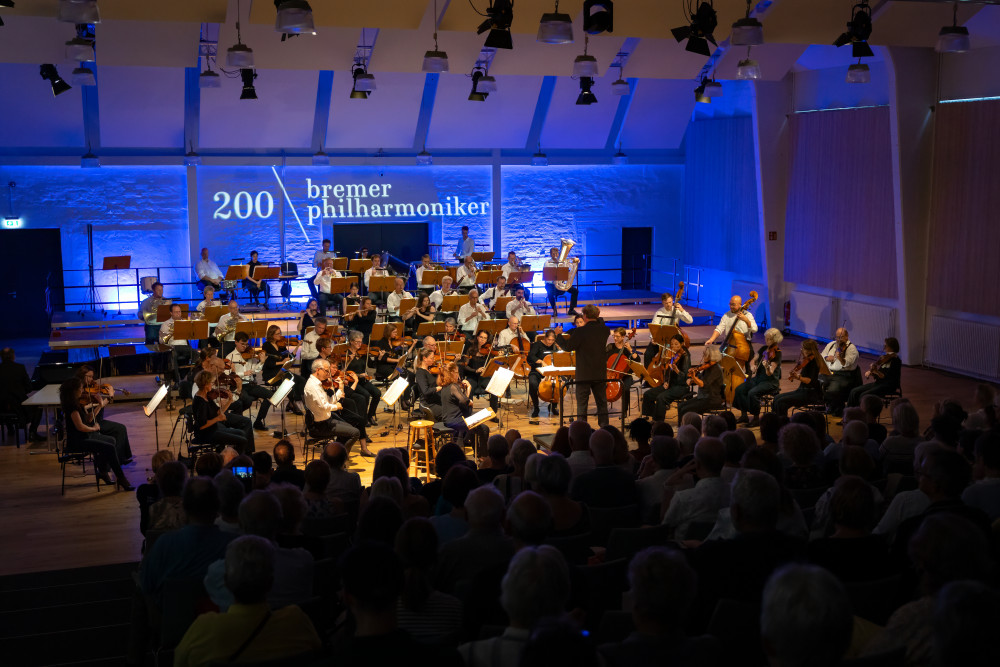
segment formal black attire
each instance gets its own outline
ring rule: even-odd
[[[630,391],[634,381],[631,369],[626,369],[626,371],[618,376],[621,382],[622,396],[622,409],[628,415],[630,403]],[[624,345],[620,350],[613,342],[607,344],[605,349],[606,357],[608,361],[615,359],[620,351],[623,359],[630,361],[640,361],[641,357],[637,351],[633,348],[631,354],[626,351]]]
[[[848,397],[847,405],[852,407],[860,405],[861,397],[867,394],[873,394],[881,397],[894,392],[900,389],[902,363],[898,355],[893,355],[888,362],[888,366],[880,369],[885,376],[881,378],[876,377],[874,382],[858,386],[852,389]]]
[[[366,355],[357,355],[349,358],[345,370],[352,371],[358,375],[359,381],[355,390],[359,394],[366,398],[367,402],[366,419],[373,419],[376,412],[381,396],[381,391],[371,381],[366,378],[362,377],[367,371],[367,366],[368,360]]]
[[[369,341],[376,318],[376,311],[372,310],[365,314],[358,314],[351,318],[347,323],[348,329],[362,332],[364,340]]]
[[[466,351],[471,355],[459,363],[460,370],[464,379],[470,383],[473,396],[484,393],[488,396],[490,406],[495,412],[499,410],[499,398],[492,394],[487,393],[486,390],[491,378],[482,376],[478,371],[489,363],[490,358],[480,353],[476,341],[466,346]]]
[[[577,414],[576,419],[586,421],[590,393],[594,395],[598,416],[599,426],[609,425],[608,410],[605,386],[607,375],[605,350],[610,330],[601,317],[596,320],[589,321],[581,327],[570,330],[568,338],[563,338],[560,344],[564,350],[576,352],[576,373],[575,378]]]
[[[705,385],[699,387],[697,397],[691,399],[678,404],[677,409],[677,419],[679,425],[683,414],[689,412],[704,414],[709,411],[720,409],[723,405],[724,377],[720,363],[716,363],[700,373],[700,378]]]
[[[281,366],[290,355],[287,349],[280,349],[269,341],[263,344],[262,348],[266,356],[261,371],[261,377],[264,383],[270,384],[272,379],[281,371]],[[293,400],[302,400],[305,382],[305,378],[295,374],[287,373],[293,380],[294,386],[289,396]],[[274,383],[276,385],[280,385],[281,380]]]
[[[123,466],[133,460],[133,454],[130,445],[127,429],[125,425],[105,418],[104,415],[105,410],[103,408],[95,414],[95,419],[102,435],[109,436],[113,438],[115,442],[116,452],[119,461]]]
[[[467,446],[471,446],[478,456],[485,456],[487,451],[486,446],[489,435],[489,429],[485,424],[481,424],[470,430],[463,419],[473,413],[472,400],[464,392],[462,386],[454,382],[441,388],[441,420],[445,425],[454,430]]]
[[[253,302],[259,303],[258,297],[261,292],[264,292],[265,304],[269,300],[270,292],[267,281],[261,281],[261,286],[259,287],[254,283],[248,279],[243,279],[243,287],[250,293]],[[248,265],[248,276],[253,277],[256,267],[263,265],[261,262],[254,262],[250,261]]]
[[[387,379],[397,368],[397,362],[392,362],[388,361],[389,358],[400,359],[407,349],[402,343],[395,344],[383,338],[372,343],[370,347],[380,351],[379,355],[375,358],[375,378],[380,381]]]
[[[202,428],[209,420],[218,416],[221,408],[215,403],[195,394],[192,404],[192,412],[195,424],[195,430],[192,441],[196,444],[210,444],[220,450],[226,446],[231,446],[242,454],[253,452],[253,433],[251,429],[247,432],[236,425],[237,421],[246,421],[249,425],[249,419],[240,416],[232,413],[227,413],[225,422],[217,422],[206,428]]]
[[[546,356],[556,352],[560,349],[555,343],[551,346],[544,345],[541,340],[537,340],[532,344],[527,357],[527,362],[531,370],[528,377],[528,390],[530,399],[535,410],[537,410],[539,405],[539,398],[538,394],[539,386],[544,377],[538,370],[539,362],[543,361]]]
[[[642,402],[642,415],[650,416],[657,421],[663,421],[667,410],[670,404],[684,397],[690,393],[690,389],[686,382],[688,371],[691,365],[689,352],[684,350],[675,364],[679,372],[676,372],[664,365],[664,383],[660,386],[648,389],[644,392]],[[672,357],[668,348],[664,353],[664,364]]]
[[[301,327],[299,333],[300,339],[304,338],[306,334],[306,330],[310,327],[314,327],[315,324],[314,319],[308,312],[304,312],[302,315]],[[320,317],[320,313],[318,310],[316,317]]]
[[[807,384],[800,381],[799,387],[792,391],[780,394],[772,401],[772,412],[786,417],[789,408],[822,402],[823,390],[818,380],[819,368],[817,360],[813,357],[804,367],[801,372],[801,377],[807,378],[811,381]]]
[[[128,482],[121,468],[116,452],[114,439],[110,436],[104,435],[98,432],[86,432],[78,430],[73,422],[70,414],[65,414],[66,440],[66,453],[88,452],[93,455],[97,475],[106,474],[108,470],[114,472],[116,479],[124,483]],[[94,425],[87,412],[82,406],[78,405],[75,410],[80,416],[81,421],[86,425]]]
[[[781,352],[779,348],[771,362],[765,362],[761,359],[758,363],[753,377],[748,379],[736,388],[733,400],[733,407],[738,409],[742,412],[755,416],[759,416],[761,408],[760,396],[775,392],[779,389],[781,374]],[[768,375],[764,367],[769,363],[775,363],[776,367],[772,375]],[[758,355],[762,358],[768,346],[764,345],[760,349]]]
[[[42,408],[35,406],[23,406],[22,402],[27,399],[32,388],[30,379],[24,365],[13,361],[0,362],[0,407],[17,415],[20,421],[29,422],[29,434],[35,434],[42,418]]]
[[[437,389],[437,377],[429,371],[423,368],[418,368],[416,372],[415,381],[416,396],[421,406],[429,409],[433,412],[435,420],[442,421],[442,405],[441,394]]]

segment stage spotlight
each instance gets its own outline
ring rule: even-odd
[[[705,84],[704,80],[694,91],[696,103],[711,103],[711,98],[705,95]]]
[[[353,81],[350,99],[367,99],[372,91],[376,89],[374,76],[367,73],[365,66],[359,63],[355,63],[352,67],[352,75]]]
[[[550,13],[543,13],[539,25],[536,41],[549,44],[564,44],[573,42],[572,18],[567,14],[559,13],[559,2],[556,0],[554,12]]]
[[[477,35],[490,30],[484,45],[492,48],[513,49],[510,29],[513,18],[512,0],[491,0],[490,5],[486,12],[489,18],[478,27]]]
[[[313,18],[313,13],[309,3],[304,0],[275,0],[276,12],[275,30],[286,35],[316,34]]]
[[[324,151],[320,150],[312,156],[312,166],[330,166],[330,159],[328,155]]]
[[[730,38],[732,44],[736,46],[750,46],[759,45],[764,44],[763,27],[759,20],[751,16],[752,6],[752,0],[747,0],[745,17],[740,19],[733,23]]]
[[[704,95],[709,98],[714,98],[723,96],[723,89],[721,83],[713,79],[706,80],[703,80],[704,91]]]
[[[711,0],[707,2],[702,2],[694,14],[690,15],[690,24],[670,30],[678,43],[687,40],[686,50],[706,56],[712,55],[708,43],[717,44],[713,34],[717,24],[717,15]]]
[[[628,164],[628,157],[619,146],[619,150],[613,155],[612,159],[612,163],[619,166]]]
[[[202,160],[200,154],[192,149],[187,153],[185,154],[184,161],[185,166],[198,166],[202,164]]]
[[[71,80],[74,85],[83,86],[96,86],[97,84],[95,74],[90,68],[81,66],[74,69],[71,74]]]
[[[87,153],[81,157],[81,168],[96,168],[100,167],[100,160],[98,156],[88,149]]]
[[[610,0],[585,0],[583,8],[583,29],[588,34],[594,35],[606,32],[613,33],[613,2]]]
[[[846,77],[846,83],[860,83],[865,84],[870,83],[870,69],[867,64],[857,63],[849,66]]]
[[[937,43],[935,49],[939,53],[963,53],[970,50],[970,43],[969,32],[967,28],[962,26],[957,26],[957,14],[958,2],[956,1],[953,6],[953,24],[950,26],[945,26],[940,29]]]
[[[548,164],[547,155],[541,151],[540,146],[535,154],[533,154],[531,162],[533,166],[547,166]]]
[[[852,57],[857,58],[875,56],[867,42],[872,32],[871,10],[867,0],[860,0],[852,9],[852,18],[847,24],[848,29],[835,40],[834,45],[838,47],[848,44],[852,44]]]
[[[619,78],[611,84],[611,89],[613,94],[617,96],[621,96],[626,95],[630,92],[630,88],[629,84],[626,80]]]
[[[487,98],[489,93],[483,90],[480,90],[480,86],[485,76],[485,70],[479,68],[475,68],[472,73],[471,77],[473,82],[472,89],[468,98],[469,101],[484,102]]]
[[[58,21],[78,24],[99,23],[101,19],[98,5],[96,0],[60,0],[58,10]]]
[[[254,65],[254,58],[252,49],[238,41],[238,43],[228,49],[226,58],[227,66],[241,69],[246,68],[252,68]]]
[[[761,78],[761,71],[758,61],[748,58],[739,61],[737,71],[737,79],[742,80],[757,80]]]
[[[449,71],[447,53],[442,51],[438,51],[435,44],[435,50],[430,50],[425,53],[423,61],[422,71],[426,73],[440,73]]]
[[[576,57],[574,61],[573,72],[573,77],[589,77],[596,78],[598,75],[598,68],[596,58],[589,55],[585,54]]]
[[[242,100],[254,100],[258,99],[254,84],[254,80],[258,77],[254,69],[244,68],[240,70],[243,87],[240,98]]]
[[[416,164],[419,166],[431,166],[433,163],[433,158],[431,153],[429,153],[425,148],[416,155]]]
[[[199,88],[221,88],[221,79],[217,72],[210,70],[206,70],[199,75]]]
[[[589,77],[581,77],[579,81],[581,91],[576,101],[576,105],[590,105],[596,103],[598,101],[591,89],[594,83],[594,79]]]
[[[80,37],[75,37],[65,43],[67,60],[82,62],[92,61],[95,59],[94,52],[94,40]]]
[[[50,82],[53,95],[57,96],[71,89],[71,86],[62,79],[59,75],[56,67],[51,64],[44,64],[40,66],[40,77]]]

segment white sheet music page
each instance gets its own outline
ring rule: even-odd
[[[390,386],[383,397],[383,399],[387,405],[392,406],[398,399],[402,393],[410,384],[404,377],[398,377]]]
[[[486,392],[497,397],[501,397],[506,391],[514,376],[514,372],[510,369],[504,367],[500,367],[495,371],[486,388]]]
[[[479,424],[493,416],[495,413],[489,408],[485,408],[474,413],[469,416],[464,418],[464,420],[468,428],[473,428]]]

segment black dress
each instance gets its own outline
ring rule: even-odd
[[[821,385],[818,381],[819,369],[817,361],[814,357],[805,365],[800,374],[802,378],[806,378],[810,380],[808,384],[800,381],[799,387],[792,391],[780,394],[773,400],[772,411],[783,416],[787,415],[787,411],[792,407],[802,406],[821,402],[823,394]]]
[[[689,412],[696,412],[700,414],[704,414],[709,411],[721,408],[723,404],[723,396],[724,378],[720,363],[715,363],[700,374],[704,385],[699,388],[697,397],[679,404],[677,417],[679,425],[683,414]]]
[[[217,417],[220,413],[220,408],[215,402],[206,399],[196,394],[192,402],[192,414],[195,425],[193,440],[196,444],[211,444],[220,450],[226,446],[231,446],[241,453],[250,453],[248,440],[243,431],[229,426],[224,422],[217,422],[206,428],[202,428],[207,422]]]
[[[491,377],[485,377],[477,371],[482,368],[488,363],[489,358],[485,355],[479,353],[478,347],[466,361],[461,362],[459,365],[464,377],[470,384],[472,388],[472,396],[483,393],[487,393],[486,388],[490,381]],[[496,412],[499,408],[499,398],[492,394],[488,394],[489,402],[490,407]],[[471,346],[475,347],[477,343],[472,343]],[[472,351],[468,345],[466,349]]]
[[[453,383],[441,388],[441,421],[450,428],[454,429],[463,440],[464,446],[472,447],[478,457],[485,456],[487,441],[489,437],[489,429],[485,424],[481,424],[470,430],[463,419],[473,413],[472,400],[467,396],[460,384]]]
[[[437,391],[437,377],[429,371],[423,368],[419,368],[416,372],[415,383],[417,398],[422,406],[431,409],[436,420],[442,421],[442,406],[441,393]]]
[[[77,429],[71,417],[71,413],[64,414],[66,430],[66,453],[88,452],[92,454],[98,474],[106,474],[108,470],[114,472],[116,479],[126,483],[126,480],[116,453],[115,441],[113,437],[96,432],[85,432]],[[84,425],[95,425],[85,410],[79,405],[75,409]]]
[[[675,364],[679,372],[675,373],[671,368],[664,366],[664,383],[660,386],[648,389],[644,392],[642,400],[642,413],[658,421],[664,421],[667,408],[670,404],[683,398],[691,391],[686,382],[687,374],[691,364],[689,351],[684,350]],[[664,361],[665,365],[672,356],[668,349],[663,353],[670,356]]]

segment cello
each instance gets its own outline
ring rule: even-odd
[[[625,351],[628,341],[634,338],[636,334],[636,330],[634,327],[626,336],[622,346],[614,356],[610,357],[607,361],[607,371],[606,396],[609,403],[613,403],[621,397],[623,389],[623,378],[625,374],[630,374],[629,365],[629,360],[625,355]]]
[[[744,364],[750,360],[753,356],[753,351],[750,344],[748,336],[740,335],[734,336],[739,320],[736,320],[727,335],[720,348],[723,353],[734,358]],[[736,314],[739,315],[746,312],[749,308],[758,298],[758,293],[755,291],[751,291],[748,298],[742,305]]]

